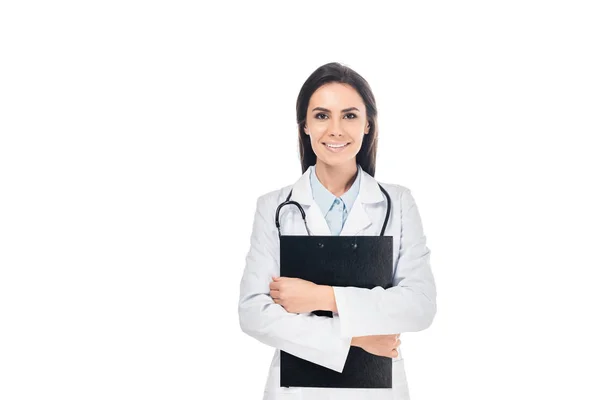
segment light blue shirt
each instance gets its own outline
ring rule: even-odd
[[[338,236],[341,231],[349,213],[358,195],[360,185],[361,169],[360,165],[357,165],[358,169],[358,174],[350,189],[340,197],[337,197],[324,187],[317,177],[314,170],[315,166],[309,166],[310,170],[310,182],[314,200],[320,208],[326,220],[332,235]]]

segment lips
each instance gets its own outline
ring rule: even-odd
[[[342,147],[347,145],[348,144],[350,143],[346,142],[341,142],[337,143],[331,142],[333,143],[322,143],[325,145],[331,147]]]
[[[332,152],[338,152],[342,151],[349,146],[349,143],[323,143],[323,144],[327,149],[328,150]]]

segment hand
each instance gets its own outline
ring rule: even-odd
[[[297,278],[279,277],[274,277],[269,285],[270,289],[270,295],[276,304],[283,306],[286,311],[292,313],[307,313],[319,309],[318,304],[320,297],[320,286],[312,282]]]
[[[353,346],[359,347],[368,352],[375,355],[393,358],[398,357],[398,353],[397,348],[400,344],[400,334],[394,334],[390,335],[377,335],[353,337],[351,344]]]

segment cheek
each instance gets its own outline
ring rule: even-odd
[[[328,130],[327,125],[323,123],[314,123],[308,126],[309,130],[311,134],[310,136],[314,138],[318,138],[326,134]]]
[[[311,142],[312,147],[314,152],[317,153],[324,153],[326,149],[324,147],[318,140],[314,140],[316,141]]]
[[[365,138],[364,132],[363,131],[359,129],[357,132],[352,135],[352,138],[354,142],[354,144],[360,147]]]

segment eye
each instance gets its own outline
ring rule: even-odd
[[[346,116],[350,116],[352,117],[348,119],[355,119],[357,117],[356,114],[352,113],[348,113],[347,115],[346,113]]]
[[[319,117],[321,116],[327,117],[327,115],[323,113],[317,113],[315,116],[316,119],[324,119]]]

